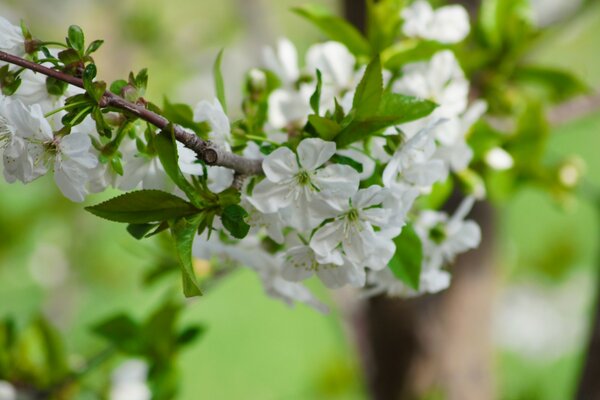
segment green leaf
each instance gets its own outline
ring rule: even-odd
[[[530,65],[528,66],[521,66],[517,68],[514,74],[514,79],[519,82],[531,84],[539,86],[546,91],[551,101],[558,102],[564,101],[574,96],[587,93],[590,89],[586,84],[577,77],[569,72],[556,68]]]
[[[92,329],[92,331],[110,342],[122,351],[131,354],[138,354],[142,349],[142,345],[139,341],[139,337],[141,333],[141,328],[139,324],[126,314],[118,314],[96,325]]]
[[[167,174],[173,181],[188,197],[193,204],[197,207],[202,207],[202,200],[197,191],[185,177],[179,168],[177,149],[173,132],[172,131],[163,131],[155,137],[155,146],[160,160]]]
[[[90,44],[86,50],[85,55],[89,55],[95,52],[103,45],[104,41],[102,40],[96,40],[91,43]]]
[[[422,244],[420,239],[410,224],[407,224],[403,229],[401,234],[393,240],[396,246],[396,251],[388,266],[395,276],[414,290],[419,290],[421,267],[423,256]]]
[[[92,96],[93,96],[95,89],[94,91],[93,81],[97,74],[97,69],[95,65],[96,64],[91,64],[87,65],[83,73],[83,79],[84,89]]]
[[[383,82],[381,62],[380,57],[376,56],[368,65],[364,74],[356,90],[353,100],[353,108],[356,119],[363,119],[372,117],[376,114],[380,104],[383,92]]]
[[[52,95],[58,96],[62,96],[65,92],[68,85],[66,82],[51,77],[47,77],[46,80],[46,88],[48,93]]]
[[[363,140],[376,133],[390,126],[396,125],[397,118],[393,117],[374,117],[363,120],[354,120],[347,126],[335,137],[335,141],[339,149],[351,144],[357,141]]]
[[[364,36],[352,25],[343,19],[332,14],[326,9],[317,5],[307,5],[299,7],[293,8],[294,12],[310,21],[314,24],[325,34],[331,39],[339,42],[343,44],[356,56],[366,56],[370,55],[371,51],[370,45]]]
[[[193,130],[196,134],[204,139],[208,139],[207,135],[210,129],[206,123],[198,123],[194,121],[194,114],[192,108],[186,104],[171,103],[165,96],[163,106],[162,115],[172,123]]]
[[[68,30],[68,34],[67,41],[71,48],[75,49],[80,55],[84,55],[84,34],[82,30],[79,26],[75,25],[71,25]]]
[[[45,359],[46,369],[50,379],[57,380],[63,377],[69,370],[66,351],[64,343],[59,331],[48,322],[45,318],[40,316],[35,321],[33,325],[40,335],[42,345],[41,347],[45,355]]]
[[[346,156],[343,156],[339,154],[334,154],[331,158],[330,160],[335,163],[349,166],[356,170],[359,174],[363,172],[363,165],[359,162],[350,157]]]
[[[221,49],[218,54],[213,67],[213,72],[215,84],[215,88],[216,96],[224,110],[225,114],[227,114],[227,107],[226,98],[225,94],[224,81],[221,69],[222,60],[224,49]]]
[[[235,238],[239,239],[243,239],[248,234],[250,227],[246,222],[245,219],[249,214],[240,206],[236,204],[232,204],[224,208],[221,218],[223,225],[231,235]]]
[[[401,18],[400,18],[403,0],[383,0],[379,1],[367,0],[367,13],[368,17],[367,30],[367,36],[374,53],[379,53],[391,45],[397,37],[401,23]]]
[[[437,52],[443,49],[444,45],[438,42],[421,40],[406,40],[398,43],[388,48],[382,52],[382,61],[383,65],[386,69],[395,70],[401,69],[405,64],[418,61],[428,60]]]
[[[127,227],[127,231],[136,239],[140,240],[146,236],[152,229],[156,228],[158,224],[155,224],[147,223],[145,224],[129,224]]]
[[[309,115],[308,119],[310,123],[315,130],[319,137],[324,140],[329,141],[333,140],[336,136],[342,129],[340,125],[336,122],[327,118],[316,115]]]
[[[94,206],[86,207],[85,209],[96,216],[113,221],[118,222],[137,224],[156,222],[197,214],[199,210],[191,204],[180,198],[169,193],[156,190],[141,190],[139,191],[129,192]]]
[[[426,117],[434,111],[437,106],[437,104],[432,101],[390,92],[386,92],[382,97],[377,114],[379,117],[390,117],[396,119],[395,125],[412,121]]]
[[[196,236],[197,230],[204,218],[203,213],[195,216],[186,218],[181,218],[171,223],[171,231],[175,244],[177,255],[182,272],[183,286],[184,296],[189,297],[200,296],[202,293],[197,281],[192,262],[192,249],[193,241]]]
[[[58,59],[64,63],[66,67],[67,66],[79,63],[81,58],[80,54],[74,49],[69,48],[58,53]]]
[[[120,79],[122,80],[117,80],[113,82],[110,86],[110,90],[111,92],[120,96],[122,95],[122,90],[128,85],[127,81]]]
[[[320,103],[322,87],[322,76],[321,71],[317,69],[316,71],[317,79],[317,84],[315,90],[310,99],[310,104],[312,109],[316,115],[319,115],[320,107]]]

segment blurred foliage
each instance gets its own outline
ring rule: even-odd
[[[7,316],[0,326],[0,379],[34,382],[37,389],[55,388],[95,354],[102,354],[107,341],[89,332],[91,327],[125,354],[146,357],[151,363],[151,379],[168,381],[180,373],[182,385],[178,399],[195,399],[200,393],[207,398],[303,399],[307,398],[348,399],[365,397],[357,361],[343,332],[339,315],[326,319],[304,308],[291,311],[266,299],[251,274],[241,271],[182,314],[183,326],[194,326],[200,320],[210,328],[210,333],[179,356],[178,348],[203,330],[175,328],[175,317],[182,307],[172,302],[152,310],[178,288],[152,278],[175,268],[172,249],[161,237],[143,245],[128,236],[122,227],[94,219],[61,197],[50,182],[41,180],[27,186],[0,184],[0,287],[0,316]],[[584,203],[565,216],[563,210],[572,208],[571,190],[560,183],[558,171],[573,152],[586,161],[590,181],[600,186],[599,137],[600,117],[590,117],[552,130],[544,121],[548,107],[586,90],[590,84],[600,84],[600,76],[596,68],[600,7],[589,6],[588,11],[569,21],[541,31],[532,26],[523,0],[485,0],[482,16],[467,46],[452,48],[462,54],[463,65],[501,123],[480,122],[469,139],[476,149],[477,173],[485,177],[490,195],[497,200],[513,199],[504,205],[502,259],[508,279],[545,278],[558,284],[577,271],[593,271],[598,232],[592,208]],[[154,79],[149,86],[149,98],[160,98],[174,82],[192,88],[195,101],[213,90],[207,79],[217,48],[243,42],[242,63],[223,62],[224,75],[231,77],[256,61],[255,47],[244,37],[273,38],[273,32],[284,32],[306,46],[320,35],[286,9],[305,1],[265,1],[262,6],[270,11],[265,21],[260,21],[269,34],[261,37],[252,21],[244,16],[244,1],[202,2],[179,0],[176,5],[153,0],[90,2],[5,1],[0,10],[8,6],[38,29],[40,36],[54,36],[65,30],[65,21],[80,21],[94,36],[109,39],[97,59],[111,79],[125,75],[129,69],[149,65]],[[580,361],[581,349],[552,362],[533,361],[503,351],[498,360],[503,400],[569,398]],[[392,47],[383,52],[389,68],[428,57],[440,46],[428,42],[418,47]],[[491,171],[482,160],[486,151],[499,145],[509,152],[517,162],[519,173]],[[110,368],[95,369],[97,376],[85,377],[81,393],[101,393],[109,380]],[[55,259],[34,256],[47,245],[66,257],[68,270],[63,280],[44,279],[60,273]],[[371,41],[385,48],[388,25],[382,22],[381,30],[368,33]],[[563,209],[540,193],[522,185],[533,183],[546,189],[562,202]],[[587,77],[586,83],[558,68],[567,67]],[[169,398],[174,384],[158,385],[167,389],[162,398]],[[142,290],[141,274],[154,284]],[[164,317],[170,322],[156,329],[151,326]],[[104,324],[98,325],[98,316],[111,316]],[[200,85],[189,83],[190,75],[200,79]],[[385,10],[374,11],[375,18],[385,17]],[[137,337],[140,331],[152,333],[149,337]],[[442,198],[452,191],[441,187]],[[114,316],[114,310],[125,310],[122,316]],[[186,97],[185,91],[168,95]],[[224,376],[233,384],[223,385]]]

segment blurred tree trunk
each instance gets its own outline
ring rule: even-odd
[[[460,257],[452,268],[453,277],[451,287],[442,293],[406,300],[379,297],[369,300],[354,317],[354,330],[372,398],[384,400],[413,399],[438,391],[448,400],[485,400],[494,398],[491,349],[490,320],[492,304],[495,219],[494,211],[488,203],[478,203],[470,216],[482,226],[483,240],[479,248]],[[365,0],[344,0],[346,17],[364,32],[365,24]],[[452,200],[448,211],[452,212],[461,200],[457,198]],[[474,9],[479,1],[469,1],[469,9]]]

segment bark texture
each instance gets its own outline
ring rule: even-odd
[[[365,370],[367,382],[372,398],[379,400],[416,399],[428,394],[439,392],[448,400],[486,400],[494,398],[492,366],[490,320],[493,295],[493,249],[495,226],[495,212],[488,203],[478,203],[470,216],[482,226],[483,241],[479,248],[460,257],[452,269],[453,279],[451,287],[442,293],[406,300],[377,297],[358,308],[353,318],[354,333]],[[361,30],[365,29],[365,9],[363,0],[344,0],[346,17]],[[449,207],[452,212],[461,199],[455,199]],[[469,8],[474,8],[477,2],[472,0]]]

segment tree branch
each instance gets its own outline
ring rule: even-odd
[[[111,107],[127,112],[161,129],[166,129],[172,124],[176,140],[195,152],[199,158],[207,164],[229,168],[240,174],[248,176],[263,174],[261,159],[248,159],[220,148],[209,141],[204,141],[196,135],[188,132],[180,126],[173,124],[162,116],[151,111],[140,105],[132,103],[111,92],[107,91],[99,103],[102,108]],[[44,66],[0,50],[0,61],[10,63],[56,79],[83,89],[83,81],[76,77]]]

